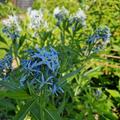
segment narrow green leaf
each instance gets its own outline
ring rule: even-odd
[[[22,35],[19,41],[19,45],[18,49],[20,49],[25,41],[26,35],[23,36]]]
[[[16,107],[15,106],[9,99],[0,99],[0,108],[6,109],[9,110],[15,110]]]
[[[0,48],[0,50],[3,50],[7,52],[10,50],[6,48]]]
[[[27,87],[29,91],[30,95],[35,95],[35,90],[34,92],[33,86],[31,86],[27,81]]]
[[[61,120],[61,119],[58,112],[56,111],[58,110],[49,109],[45,109],[45,111],[48,115],[49,116],[49,120]]]
[[[86,76],[97,71],[101,68],[101,66],[97,66],[99,67],[96,67],[84,73],[84,76]]]
[[[27,103],[22,107],[13,120],[24,120],[24,119],[28,113],[29,111],[30,113],[30,111],[34,105],[36,101],[36,99],[32,101]]]
[[[72,77],[77,74],[82,70],[83,66],[80,68],[79,68],[76,70],[67,74],[58,80],[60,81],[59,84],[60,85],[64,85],[66,81],[66,79],[70,78],[71,77]]]
[[[35,119],[36,120],[40,120],[41,119],[40,115],[41,116],[40,112],[40,108],[38,103],[35,103],[31,110],[30,111],[33,116]]]
[[[21,99],[19,100],[23,99],[21,100],[26,99],[31,99],[33,97],[29,95],[24,91],[22,90],[8,91],[6,91],[0,90],[0,96],[1,98],[4,97],[2,98],[7,97],[15,99]]]
[[[8,45],[4,38],[0,35],[0,42],[4,43],[4,44]]]
[[[16,85],[17,84],[10,83],[12,82],[0,80],[0,85],[5,87],[6,89],[10,90],[14,90],[18,89]]]

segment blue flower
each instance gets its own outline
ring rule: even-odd
[[[101,49],[105,47],[110,40],[110,35],[111,37],[110,30],[107,26],[103,28],[102,27],[98,28],[93,35],[91,35],[87,41],[87,43],[91,46],[92,46],[91,52],[97,52]]]
[[[48,50],[45,48],[40,49],[38,48],[34,50],[28,50],[28,54],[29,58],[28,60],[21,60],[21,65],[23,73],[24,73],[21,79],[20,80],[20,86],[23,87],[26,83],[27,82],[35,87],[36,90],[39,91],[45,88],[46,90],[46,85],[48,89],[52,94],[56,94],[61,91],[62,92],[63,92],[62,88],[59,87],[61,86],[57,86],[57,76],[59,67],[60,67],[58,58],[58,54],[55,49],[53,49],[52,47]]]
[[[41,63],[47,65],[49,69],[53,72],[55,72],[56,70],[56,73],[60,66],[59,64],[57,52],[52,48],[51,47],[49,51],[48,51],[44,48],[40,49],[37,49],[37,51],[38,52],[34,53],[35,54],[31,57],[35,59],[36,58],[37,59],[41,59]]]
[[[18,16],[12,15],[14,16],[9,16],[9,19],[4,20],[2,21],[3,23],[3,27],[2,31],[5,35],[9,37],[13,40],[14,40],[20,37],[20,33],[22,30],[21,25],[20,27],[20,22],[18,18]]]
[[[58,94],[59,92],[64,93],[63,89],[59,86],[58,87],[55,83],[51,86],[53,87],[49,89],[51,90],[52,94],[56,94],[58,97]]]
[[[14,40],[20,37],[20,32],[18,31],[12,30],[9,28],[8,27],[4,27],[2,30],[2,31],[5,35],[13,40]]]
[[[6,54],[4,58],[0,60],[0,76],[4,78],[5,78],[12,69],[12,56],[8,54]]]
[[[6,56],[5,54],[5,56],[1,61],[4,69],[11,69],[12,67],[11,68],[12,60],[12,56],[7,54]]]
[[[110,29],[106,26],[105,28],[101,28],[101,27],[97,29],[93,35],[91,36],[90,37],[87,42],[87,43],[92,44],[94,44],[100,39],[104,40],[103,41],[103,43],[105,43],[109,42],[111,34],[110,31]]]

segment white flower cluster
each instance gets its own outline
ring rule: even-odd
[[[69,15],[69,11],[64,7],[61,8],[61,9],[58,7],[57,6],[54,10],[54,14],[53,12],[55,18],[59,19],[57,20],[62,20],[67,16]]]
[[[71,24],[74,22],[81,23],[82,26],[86,26],[86,15],[83,10],[79,9],[73,16],[71,16],[70,20],[69,20]]]
[[[18,16],[14,15],[13,16],[11,15],[7,17],[9,18],[7,19],[5,19],[2,21],[3,25],[9,28],[12,28],[14,25],[14,28],[15,30],[20,32],[22,29],[20,25],[20,22]]]
[[[79,19],[81,19],[82,25],[86,25],[85,19],[86,21],[86,15],[83,10],[79,9],[76,13],[75,17]]]
[[[45,21],[43,17],[43,13],[41,9],[39,10],[33,10],[30,8],[29,7],[27,14],[29,18],[29,21],[28,28],[33,29],[37,29],[42,26],[42,27],[47,28],[48,26],[47,22]]]
[[[57,6],[54,10],[54,14],[53,12],[54,17],[58,20],[57,21],[56,25],[59,26],[60,26],[62,22],[70,22],[68,23],[70,27],[71,26],[72,26],[72,30],[75,31],[75,30],[80,28],[84,26],[86,26],[86,15],[83,10],[79,9],[77,12],[72,15],[70,15],[68,10],[64,7],[61,8],[61,9],[58,7]]]

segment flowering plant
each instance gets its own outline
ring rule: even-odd
[[[110,35],[110,31],[108,27],[99,27],[93,34],[86,38],[84,31],[86,31],[87,27],[86,20],[86,15],[83,10],[79,9],[75,14],[71,14],[67,9],[63,7],[61,8],[57,7],[54,11],[52,18],[54,27],[48,26],[48,21],[44,19],[44,15],[42,10],[33,10],[29,9],[27,15],[29,19],[23,20],[20,19],[16,16],[10,16],[8,20],[3,22],[3,26],[1,31],[5,34],[0,37],[4,39],[1,42],[8,44],[10,49],[7,50],[7,54],[4,58],[0,60],[0,82],[3,88],[0,94],[4,97],[8,97],[20,100],[19,107],[16,111],[18,112],[15,117],[15,120],[21,119],[20,120],[24,119],[27,115],[38,120],[45,120],[50,119],[57,120],[61,119],[60,116],[62,112],[61,108],[56,106],[62,104],[64,108],[64,98],[61,103],[61,99],[65,97],[69,90],[64,89],[68,84],[67,80],[74,76],[81,75],[81,73],[84,73],[84,69],[93,57],[95,55],[106,46],[109,41]],[[59,115],[56,109],[57,107],[61,113]],[[12,43],[8,43],[8,39],[11,39]],[[77,93],[75,92],[76,96],[79,92]],[[53,114],[53,108],[55,116]],[[37,112],[38,114],[34,113]]]

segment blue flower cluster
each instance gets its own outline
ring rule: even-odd
[[[20,37],[20,33],[22,29],[20,25],[20,22],[18,16],[12,15],[14,16],[9,16],[9,18],[2,21],[3,25],[3,29],[2,30],[4,34],[8,37],[9,37],[13,40],[18,39],[16,38]]]
[[[101,28],[101,27],[97,29],[93,35],[91,36],[90,37],[87,42],[90,44],[94,44],[95,43],[100,39],[102,39],[104,43],[110,42],[109,41],[111,35],[110,33],[110,29],[106,26],[105,28]]]
[[[54,94],[57,94],[59,92],[63,92],[62,88],[59,86],[57,84],[58,80],[57,82],[58,71],[59,67],[60,67],[58,59],[58,55],[56,51],[51,47],[48,51],[46,48],[41,48],[43,49],[36,48],[36,50],[34,51],[32,50],[28,51],[29,55],[28,54],[29,58],[28,60],[22,60],[21,63],[23,70],[24,75],[22,77],[20,80],[20,85],[23,86],[27,83],[25,82],[27,82],[35,87],[38,91],[43,89],[47,87],[49,91],[50,91]]]
[[[53,72],[56,72],[60,66],[58,60],[58,56],[56,51],[51,47],[49,53],[48,50],[47,52],[45,48],[39,49],[37,49],[37,52],[31,57],[33,58],[37,58],[41,59],[41,62],[39,63],[47,65],[49,69]]]
[[[12,56],[7,54],[7,56],[6,54],[4,58],[0,60],[0,77],[5,78],[7,75],[12,69]]]
[[[109,42],[111,34],[110,31],[110,30],[107,26],[103,28],[102,27],[98,28],[93,35],[91,35],[87,41],[88,44],[93,46],[93,47],[92,51],[96,52],[105,47],[108,42]]]
[[[10,28],[5,26],[2,30],[2,31],[5,35],[13,40],[15,40],[20,37],[20,32],[15,30],[13,30]]]

